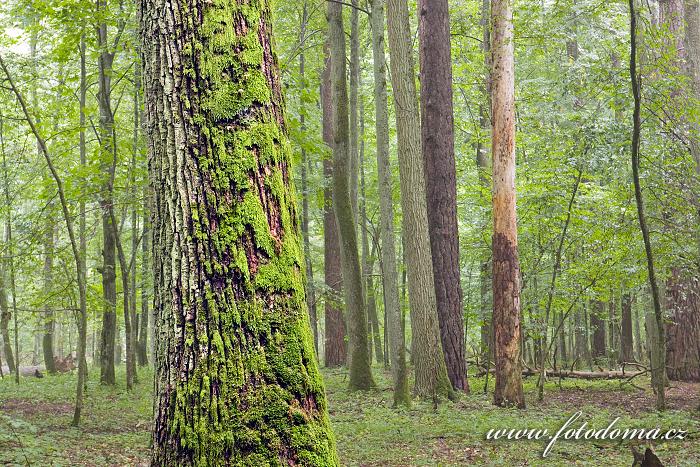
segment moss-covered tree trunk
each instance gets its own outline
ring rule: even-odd
[[[426,188],[421,147],[421,134],[408,6],[406,0],[388,0],[387,16],[391,71],[396,117],[401,195],[403,218],[402,230],[405,255],[414,350],[411,355],[416,368],[416,375],[414,391],[418,396],[432,398],[439,396],[452,397],[452,387],[448,376],[440,338],[435,291],[434,284],[426,199]]]
[[[326,290],[325,295],[325,332],[324,363],[326,367],[338,367],[345,364],[347,357],[346,330],[345,319],[340,306],[342,299],[342,274],[340,258],[340,242],[338,228],[333,206],[333,163],[332,156],[328,155],[323,159],[324,183],[324,278]],[[333,145],[333,106],[331,80],[330,57],[328,50],[328,43],[326,43],[326,59],[321,81],[321,88],[323,119],[323,141],[330,149]]]
[[[150,177],[154,191],[152,224],[155,310],[155,412],[152,465],[338,465],[321,377],[316,363],[307,312],[302,247],[294,192],[291,186],[291,150],[286,131],[281,85],[272,43],[270,3],[266,0],[214,0],[205,3],[197,1],[141,0],[141,17]]]
[[[351,196],[351,171],[354,170],[351,159],[347,84],[346,79],[346,52],[342,10],[343,4],[328,1],[328,33],[331,56],[331,79],[334,108],[333,119],[333,206],[337,221],[341,244],[341,258],[346,317],[349,341],[349,385],[351,389],[368,389],[374,385],[371,372],[364,291],[358,248],[357,221]]]
[[[408,386],[406,362],[404,319],[399,295],[394,223],[393,178],[390,163],[389,150],[390,146],[386,68],[385,35],[385,0],[373,0],[371,14],[373,59],[376,138],[376,145],[380,215],[381,260],[385,321],[385,333],[389,336],[385,341],[385,356],[390,355],[394,389],[394,405],[410,405]]]
[[[493,219],[494,223],[493,242],[493,318],[495,349],[495,372],[496,386],[494,398],[495,405],[513,405],[524,407],[520,357],[521,328],[520,323],[520,272],[518,251],[515,178],[515,105],[514,46],[512,0],[493,0],[491,11],[491,18],[493,39],[492,44],[492,152],[493,174]]]

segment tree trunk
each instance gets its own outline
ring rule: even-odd
[[[142,251],[140,292],[141,298],[141,315],[139,321],[140,328],[138,346],[138,365],[143,366],[148,365],[148,332],[150,317],[149,308],[149,304],[151,297],[148,289],[150,273],[150,263],[149,259],[150,241],[151,232],[149,227],[150,205],[149,201],[150,197],[150,190],[144,188],[144,212],[142,221],[143,227],[141,245]]]
[[[103,294],[103,307],[101,345],[101,383],[111,385],[116,384],[114,363],[115,359],[115,345],[117,329],[116,316],[116,241],[110,215],[110,210],[113,203],[113,183],[115,167],[113,163],[115,139],[114,134],[114,115],[111,108],[111,89],[112,67],[114,56],[108,49],[107,38],[107,24],[103,22],[98,25],[97,32],[97,44],[100,51],[98,59],[98,94],[100,149],[99,161],[101,173],[103,178],[100,190],[99,201],[102,219],[102,231],[103,239],[102,252],[103,262],[101,267]],[[107,7],[106,0],[98,0],[97,5],[98,10],[104,15]]]
[[[137,271],[136,267],[139,243],[139,236],[142,231],[139,226],[136,200],[138,199],[138,192],[136,180],[137,161],[141,146],[140,133],[141,125],[140,121],[141,113],[140,105],[141,99],[141,66],[139,60],[135,66],[134,76],[133,117],[134,124],[133,133],[133,142],[130,179],[132,197],[131,216],[131,243],[130,260],[128,265],[130,278],[129,293],[129,312],[131,317],[132,333],[132,351],[134,382],[138,381],[136,362],[140,353],[140,340],[141,322],[140,317],[137,313],[136,299],[137,295]]]
[[[309,199],[308,172],[310,166],[310,162],[306,150],[302,145],[301,152],[301,173],[302,195],[302,213],[301,226],[304,245],[305,264],[307,283],[307,300],[309,308],[309,317],[313,334],[314,343],[314,347],[317,357],[319,352],[318,341],[318,323],[315,286],[314,281],[310,244],[309,221]],[[299,70],[301,86],[300,93],[300,116],[301,132],[306,131],[306,125],[305,121],[306,115],[304,96],[306,86],[305,65],[305,55],[303,46],[299,54]],[[300,31],[300,38],[299,43],[304,44],[306,37],[306,31],[308,20],[308,8],[305,0],[303,7]]]
[[[78,377],[76,393],[76,404],[73,423],[78,426],[83,402],[83,392],[85,388],[88,374],[87,363],[87,332],[88,320],[86,304],[82,303],[85,297],[81,295],[80,312],[78,319],[78,326],[79,336],[77,352],[78,362]],[[87,167],[86,120],[87,85],[87,72],[85,35],[83,30],[81,34],[79,46],[80,54],[79,114],[79,121],[80,125],[79,138],[80,165],[83,170]],[[79,276],[78,283],[85,287],[87,279],[86,259],[87,254],[86,217],[86,205],[87,191],[84,186],[81,191],[81,199],[79,205],[79,243],[77,257],[74,253],[76,264],[76,271]],[[96,361],[93,351],[93,363]]]
[[[633,344],[633,332],[632,309],[632,297],[629,293],[625,293],[622,297],[621,329],[620,344],[620,362],[635,362]]]
[[[359,187],[359,114],[358,109],[360,82],[360,40],[359,17],[359,0],[351,0],[351,4],[350,13],[351,17],[350,26],[350,59],[349,80],[350,84],[349,101],[349,176],[349,193],[352,210],[355,219],[359,219],[359,205],[358,201]]]
[[[428,224],[426,184],[421,149],[421,135],[408,7],[406,0],[389,0],[387,12],[391,73],[393,85],[397,132],[403,222],[402,227],[406,264],[413,339],[413,359],[416,377],[414,391],[419,397],[434,398],[442,396],[453,397],[452,386],[449,380],[440,338],[435,288],[426,285],[434,283]]]
[[[644,242],[648,273],[648,278],[651,290],[657,329],[658,344],[654,349],[655,358],[652,359],[652,381],[655,385],[657,396],[656,406],[659,411],[665,410],[666,350],[665,326],[657,280],[653,253],[649,231],[647,224],[639,171],[640,165],[641,127],[642,127],[641,110],[642,99],[641,90],[641,81],[638,76],[637,63],[637,15],[635,5],[635,0],[629,0],[631,45],[630,50],[630,78],[634,99],[634,109],[631,154],[636,203],[640,228]]]
[[[325,335],[324,362],[326,367],[338,367],[346,364],[347,357],[346,334],[346,322],[341,308],[342,298],[342,271],[340,255],[340,242],[338,228],[333,207],[333,162],[331,157],[325,157],[323,161],[324,175],[324,279],[326,288],[325,307]],[[327,54],[325,66],[322,78],[321,89],[323,112],[323,140],[332,149],[333,143],[333,105],[331,81],[330,54]]]
[[[700,381],[700,343],[698,339],[700,332],[700,288],[697,277],[684,277],[678,268],[674,268],[666,290],[667,300],[672,320],[666,324],[667,336],[667,366],[668,378],[675,381]]]
[[[12,316],[12,312],[8,303],[8,297],[6,285],[6,262],[3,260],[0,264],[0,332],[3,344],[3,351],[8,367],[10,373],[16,373],[14,354],[12,348],[9,330],[9,324]],[[0,151],[4,161],[6,159],[4,133],[4,121],[0,115]]]
[[[321,376],[317,367],[306,307],[303,247],[291,183],[291,151],[285,123],[281,84],[273,47],[269,4],[229,0],[204,3],[187,0],[177,4],[164,0],[143,0],[140,23],[145,62],[144,76],[150,156],[149,171],[153,188],[154,276],[156,354],[155,401],[152,465],[206,465],[214,462],[235,465],[338,465]]]
[[[483,86],[483,99],[484,103],[480,104],[480,126],[481,136],[476,149],[476,160],[479,177],[480,201],[484,214],[481,221],[483,232],[489,232],[491,224],[491,201],[490,197],[491,187],[491,159],[489,150],[491,123],[490,111],[491,103],[491,35],[490,16],[491,0],[482,0],[481,7],[482,49],[484,54],[485,78]],[[482,360],[493,359],[493,334],[491,289],[492,283],[492,252],[486,235],[481,248],[480,269],[480,295],[481,331],[481,346]]]
[[[14,353],[12,349],[12,342],[10,337],[9,326],[12,316],[12,311],[9,306],[7,290],[5,281],[6,279],[6,267],[4,261],[0,269],[0,332],[2,335],[4,357],[7,363],[9,372],[14,374],[16,371]]]
[[[369,346],[371,363],[371,354],[372,347],[374,347],[377,363],[382,363],[384,359],[378,317],[377,313],[373,274],[376,251],[377,247],[376,242],[373,241],[372,251],[370,253],[369,240],[369,228],[367,216],[366,197],[365,164],[364,151],[365,147],[364,142],[364,104],[361,98],[358,103],[358,107],[360,119],[360,139],[359,154],[360,188],[359,211],[361,226],[362,254],[362,271],[365,282],[366,300],[368,327],[370,333]]]
[[[606,356],[606,325],[604,317],[606,309],[604,302],[597,300],[594,303],[594,308],[590,314],[590,325],[593,333],[591,346],[592,350],[592,357],[596,365],[601,365]]]
[[[405,336],[398,284],[398,276],[394,228],[393,179],[390,163],[389,150],[390,145],[384,28],[384,15],[385,0],[373,0],[371,20],[372,24],[372,36],[376,135],[378,182],[380,213],[381,258],[385,321],[385,329],[390,339],[385,339],[385,354],[390,353],[394,391],[394,405],[410,405],[410,399],[408,387],[405,346]]]
[[[493,0],[491,12],[493,40],[492,45],[492,123],[493,205],[494,233],[493,238],[493,317],[495,340],[496,386],[494,401],[495,405],[525,407],[523,394],[520,359],[520,270],[518,252],[515,180],[515,103],[513,24],[512,0]]]
[[[465,354],[464,323],[460,277],[456,174],[454,140],[451,41],[448,0],[419,0],[419,17],[422,147],[426,185],[428,223],[432,256],[433,272],[441,340],[449,378],[454,389],[469,392]]]
[[[357,222],[351,197],[351,189],[349,185],[353,168],[351,162],[350,143],[346,73],[345,33],[343,25],[342,4],[329,1],[328,6],[329,37],[331,56],[331,77],[334,107],[333,122],[333,205],[340,235],[342,272],[349,341],[349,388],[354,389],[368,389],[374,385],[371,373],[367,326],[366,308],[359,254],[358,255]]]
[[[691,79],[693,96],[696,101],[700,101],[700,0],[684,0],[685,24],[685,43],[687,71]],[[700,176],[700,120],[696,115],[694,120],[691,124],[690,142],[692,154],[696,164],[696,173]],[[700,232],[698,235],[698,246],[700,249]]]

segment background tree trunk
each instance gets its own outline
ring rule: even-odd
[[[632,297],[629,293],[625,293],[622,297],[621,325],[620,348],[620,362],[635,362],[633,343],[633,331],[632,308]]]
[[[381,258],[385,321],[389,339],[385,341],[385,354],[390,353],[394,391],[394,405],[410,405],[408,386],[405,347],[405,335],[401,305],[399,296],[394,227],[393,180],[390,162],[389,151],[390,146],[384,29],[384,15],[385,0],[373,0],[371,17],[373,58],[377,161],[380,216]]]
[[[97,28],[97,44],[100,51],[98,59],[98,94],[100,149],[99,161],[102,175],[99,204],[101,209],[103,242],[102,249],[103,261],[101,267],[103,295],[103,309],[101,341],[101,383],[111,385],[116,383],[114,366],[115,358],[115,344],[117,331],[116,304],[117,297],[116,284],[116,241],[110,215],[110,210],[113,203],[114,155],[114,117],[111,107],[111,89],[112,67],[114,56],[109,50],[106,22],[102,21]],[[97,11],[106,15],[107,0],[97,0]]]
[[[325,332],[324,361],[325,367],[338,367],[346,364],[347,357],[346,330],[345,319],[341,308],[342,298],[342,271],[340,255],[340,242],[338,229],[333,207],[333,162],[332,157],[325,157],[323,161],[324,177],[324,279],[326,288],[325,295]],[[333,145],[333,107],[331,79],[330,56],[327,52],[325,67],[322,76],[321,90],[323,113],[323,140],[330,149]]]
[[[307,299],[309,310],[309,316],[314,342],[314,347],[317,357],[319,351],[318,342],[319,338],[316,295],[310,244],[309,223],[309,191],[307,170],[310,166],[310,161],[307,155],[306,149],[302,145],[301,152],[301,173],[302,195],[302,217],[301,224],[304,247],[305,263],[307,282]],[[306,113],[304,99],[306,85],[305,64],[305,55],[303,47],[299,55],[299,71],[301,83],[300,98],[300,122],[302,132],[306,131]],[[306,31],[308,20],[308,11],[307,2],[305,1],[303,6],[300,31],[300,38],[299,43],[303,44],[306,39]]]

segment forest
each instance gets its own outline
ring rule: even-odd
[[[0,8],[0,464],[12,466],[247,466],[700,465],[700,0],[2,0]]]

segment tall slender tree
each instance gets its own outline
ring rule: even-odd
[[[405,345],[405,333],[399,292],[394,227],[393,179],[390,161],[390,146],[385,41],[384,35],[385,27],[385,0],[373,0],[371,13],[373,60],[377,165],[380,212],[380,226],[382,278],[386,326],[389,339],[385,341],[385,352],[390,354],[394,391],[394,405],[410,405],[410,399],[408,386]]]
[[[342,271],[340,255],[340,241],[337,223],[333,207],[333,157],[326,156],[323,161],[324,181],[324,278],[326,290],[325,305],[325,333],[324,362],[326,367],[338,367],[346,364],[347,354],[346,331],[345,319],[340,306],[342,291]],[[330,149],[333,145],[333,106],[331,78],[330,55],[326,49],[326,59],[321,81],[321,91],[323,115],[323,140]]]
[[[352,169],[350,147],[348,100],[346,74],[346,57],[345,36],[343,22],[343,5],[335,2],[328,2],[328,30],[331,55],[331,79],[334,105],[333,122],[333,205],[341,241],[341,258],[344,294],[349,343],[349,385],[351,389],[368,389],[374,385],[371,370],[369,353],[366,310],[361,268],[358,250],[357,221],[351,196],[350,182]]]
[[[521,325],[520,320],[520,293],[521,286],[517,229],[515,177],[516,160],[515,143],[515,86],[514,63],[513,0],[493,0],[491,10],[492,34],[492,141],[493,187],[493,313],[495,352],[495,369],[496,387],[494,395],[494,404],[504,406],[513,405],[521,408],[525,406],[522,383],[520,356]]]

